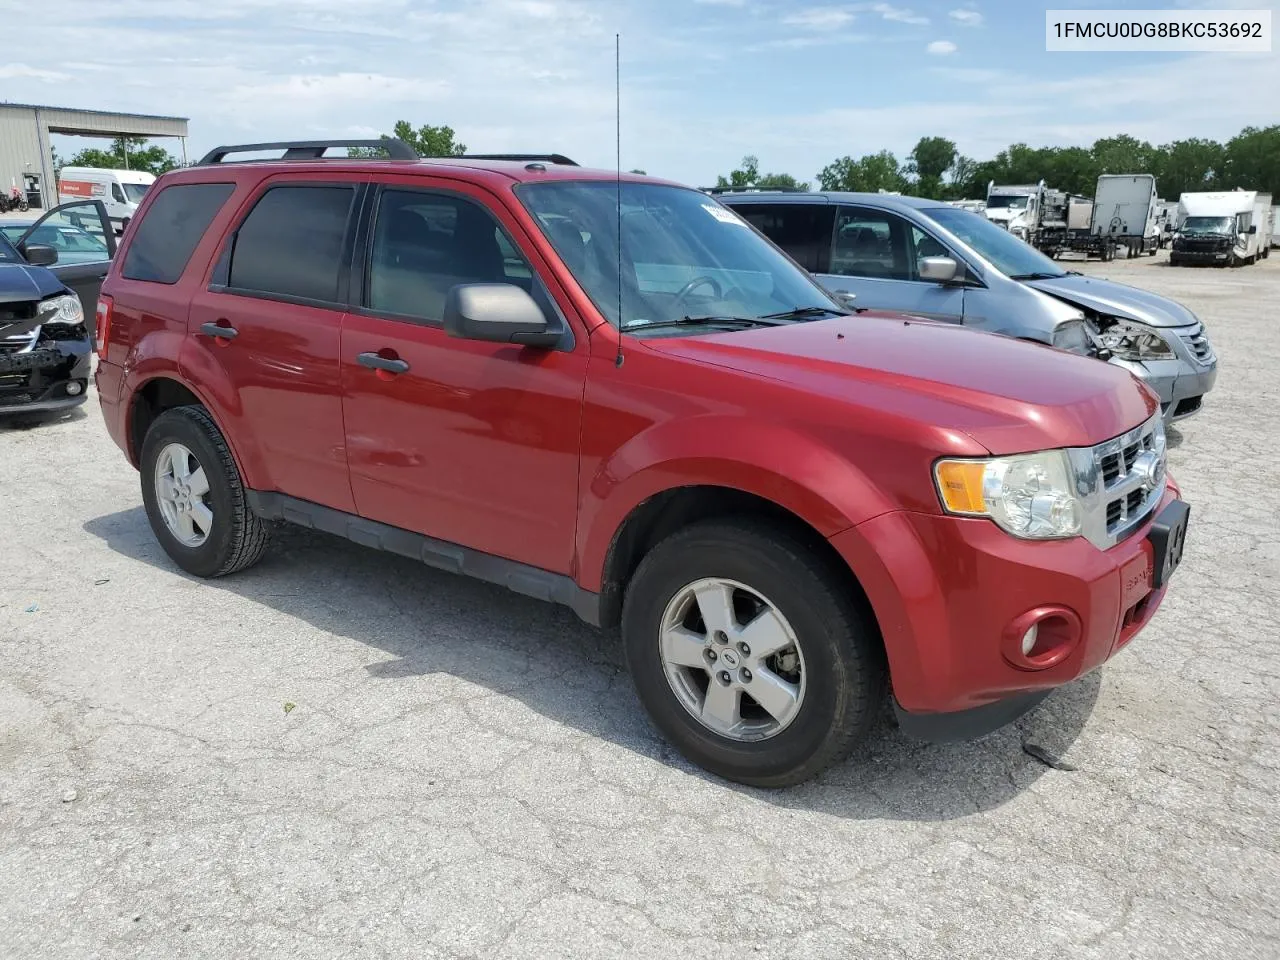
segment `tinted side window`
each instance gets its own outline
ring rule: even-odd
[[[518,284],[531,293],[533,273],[529,265],[493,217],[479,205],[458,197],[414,191],[384,190],[376,214],[370,258],[366,306],[377,311],[441,322],[445,299],[450,289],[457,284],[486,282]]]
[[[908,255],[909,242],[907,224],[901,218],[883,211],[865,208],[841,208],[837,219],[831,255],[830,274],[875,278],[906,280],[914,278],[913,262]]]
[[[734,210],[810,272],[825,272],[834,212],[834,207],[828,204],[798,204],[734,205]]]
[[[132,236],[122,267],[122,276],[128,279],[171,284],[176,283],[181,276],[195,248],[218,211],[234,190],[234,183],[201,183],[176,185],[164,188],[152,203],[141,220],[130,224],[129,232]]]
[[[336,302],[339,274],[343,266],[343,243],[355,191],[354,186],[279,186],[270,188],[257,202],[235,234],[229,267],[228,288],[317,301]]]

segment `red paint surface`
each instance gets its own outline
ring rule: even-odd
[[[1163,594],[1150,594],[1150,550],[1141,531],[1109,552],[1081,540],[1032,544],[1009,536],[987,521],[942,516],[930,469],[939,456],[976,456],[1100,442],[1136,425],[1156,409],[1153,396],[1128,374],[1108,365],[974,332],[871,315],[710,336],[643,340],[625,336],[617,366],[618,338],[581,291],[511,192],[517,180],[606,176],[579,168],[550,166],[540,174],[494,163],[461,160],[451,164],[299,163],[197,168],[166,174],[147,194],[137,219],[168,184],[214,180],[238,184],[176,285],[128,282],[118,275],[129,234],[103,288],[115,301],[112,335],[97,376],[104,416],[114,440],[126,447],[130,405],[150,378],[166,377],[189,386],[220,424],[250,488],[278,491],[574,577],[585,590],[600,590],[610,543],[629,513],[657,493],[684,486],[713,485],[747,491],[780,505],[830,539],[870,597],[887,647],[895,694],[907,710],[944,711],[978,705],[1013,693],[1061,684],[1096,666],[1148,622]],[[232,295],[207,289],[218,250],[267,177],[380,182],[455,190],[482,202],[501,221],[545,283],[573,331],[574,347],[559,352],[449,338],[438,326]],[[1001,637],[1014,618],[1044,606],[1064,606],[1080,618],[1083,637],[1060,662],[1035,672],[1015,668],[1001,654]],[[411,365],[403,375],[382,376],[355,361],[362,351],[397,357]],[[220,348],[198,330],[210,321],[234,325],[240,336]]]

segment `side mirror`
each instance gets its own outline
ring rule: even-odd
[[[853,306],[856,299],[856,294],[846,290],[835,290],[830,292],[835,299],[841,303],[848,306]]]
[[[1248,231],[1248,235],[1257,235],[1257,225],[1251,225]]]
[[[22,244],[19,251],[30,266],[50,266],[56,264],[58,260],[57,251],[51,246],[39,244]]]
[[[944,283],[952,282],[956,277],[959,267],[958,263],[950,257],[927,257],[918,261],[918,273],[922,280]]]
[[[449,336],[465,339],[543,347],[553,347],[560,341],[560,333],[551,329],[541,308],[523,288],[512,284],[498,283],[458,284],[451,288],[446,298],[443,317],[443,328]]]

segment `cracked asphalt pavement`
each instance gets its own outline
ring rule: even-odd
[[[633,693],[614,636],[584,627],[570,612],[304,530],[281,529],[265,562],[243,574],[208,583],[181,574],[154,541],[141,507],[137,476],[107,437],[94,399],[69,421],[0,435],[0,956],[8,960],[231,957],[346,958],[706,958],[1274,958],[1280,956],[1280,645],[1280,540],[1277,520],[1280,256],[1237,271],[1168,268],[1160,257],[1081,267],[1182,299],[1206,321],[1220,357],[1220,380],[1201,414],[1171,433],[1171,466],[1194,510],[1185,561],[1154,624],[1110,664],[1058,693],[1017,725],[974,743],[934,747],[905,739],[887,719],[850,761],[803,787],[774,792],[730,786],[689,766],[655,736]],[[1028,745],[1076,769],[1055,769],[1029,755]]]

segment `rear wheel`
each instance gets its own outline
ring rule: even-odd
[[[165,551],[183,570],[201,577],[217,577],[243,569],[259,561],[267,546],[266,526],[248,507],[243,483],[226,441],[207,412],[200,407],[186,406],[167,410],[155,419],[145,435],[140,460],[142,495],[151,527]]]
[[[849,587],[820,557],[783,529],[746,523],[710,522],[686,529],[664,540],[645,557],[627,589],[623,614],[623,637],[629,664],[640,697],[659,729],[689,760],[725,778],[758,786],[783,787],[808,779],[842,758],[869,731],[885,691],[885,667],[876,627],[849,595]]]

